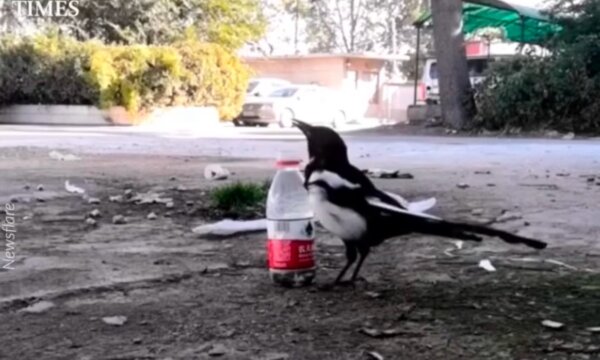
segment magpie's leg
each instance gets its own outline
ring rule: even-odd
[[[346,264],[339,274],[334,283],[335,284],[340,284],[342,279],[347,271],[350,267],[356,260],[357,256],[357,250],[355,245],[349,242],[344,241],[344,242],[346,249],[346,257],[347,261]]]
[[[355,281],[358,275],[362,265],[365,259],[368,255],[370,251],[370,247],[368,246],[358,246],[358,251],[360,255],[359,260],[354,270],[353,274],[351,278],[351,282]]]

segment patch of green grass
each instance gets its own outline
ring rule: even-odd
[[[252,209],[261,208],[265,206],[268,192],[270,186],[269,182],[260,183],[248,182],[238,182],[221,186],[213,190],[210,195],[214,207],[220,210],[235,212],[243,212]]]

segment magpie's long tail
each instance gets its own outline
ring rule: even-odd
[[[413,232],[465,240],[480,241],[483,239],[478,235],[483,235],[493,237],[497,237],[508,243],[515,244],[522,244],[537,249],[542,249],[546,248],[547,244],[541,241],[524,237],[504,231],[480,225],[452,222],[441,219],[430,217],[425,217],[419,214],[406,213],[394,213],[389,219],[387,228],[395,223],[396,228],[400,226]]]

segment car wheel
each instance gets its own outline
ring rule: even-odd
[[[235,127],[239,127],[244,126],[244,123],[241,121],[237,119],[235,119],[234,118],[233,123]]]
[[[334,117],[332,120],[332,127],[334,128],[338,128],[343,125],[346,124],[346,116],[344,112],[342,111],[338,111],[334,116]]]
[[[290,109],[286,109],[280,114],[279,124],[281,128],[290,128],[293,126],[294,114]]]

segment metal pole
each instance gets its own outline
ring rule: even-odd
[[[523,51],[525,42],[525,20],[524,16],[520,16],[521,24],[521,52]]]
[[[421,27],[417,25],[417,39],[416,48],[415,69],[414,88],[414,92],[413,105],[417,105],[417,96],[419,69],[419,63],[420,43],[420,39]]]

